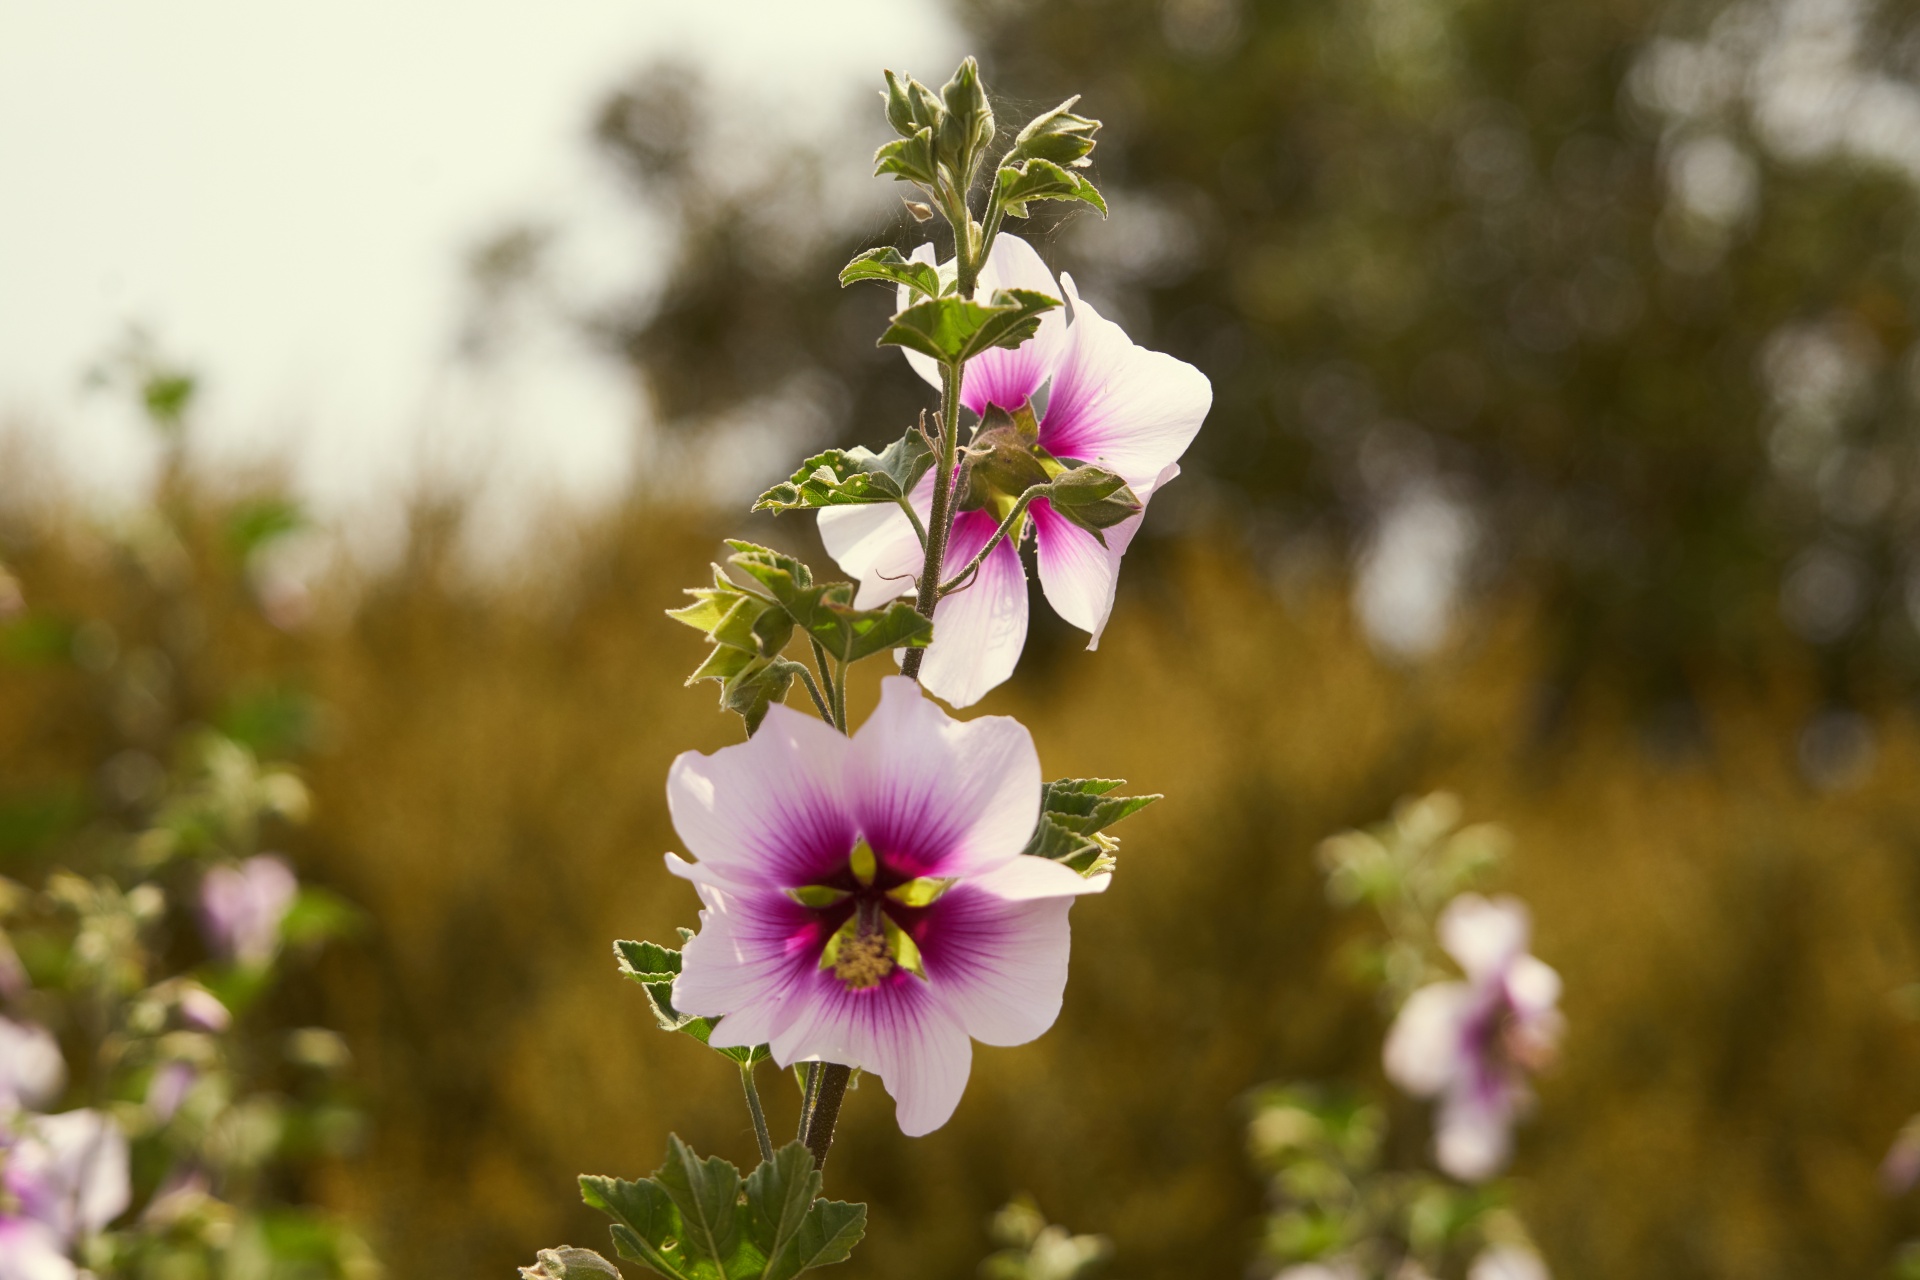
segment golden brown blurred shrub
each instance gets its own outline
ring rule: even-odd
[[[1524,1211],[1558,1276],[1871,1276],[1920,1218],[1875,1192],[1875,1163],[1920,1096],[1915,1034],[1890,997],[1920,973],[1920,737],[1901,708],[1879,716],[1877,762],[1850,790],[1816,793],[1795,768],[1794,736],[1813,698],[1790,668],[1715,690],[1693,737],[1650,736],[1595,700],[1550,742],[1533,736],[1538,620],[1522,601],[1484,610],[1452,653],[1412,671],[1373,658],[1333,582],[1283,595],[1221,545],[1198,540],[1168,551],[1168,573],[1128,582],[1106,643],[1092,656],[1039,620],[1024,671],[982,707],[1029,723],[1050,774],[1115,774],[1170,798],[1128,824],[1115,889],[1076,908],[1074,971],[1061,1023],[1035,1046],[977,1051],[973,1083],[954,1123],[922,1141],[899,1137],[884,1093],[871,1082],[850,1102],[829,1174],[834,1195],[871,1201],[874,1227],[847,1276],[972,1276],[992,1207],[1027,1189],[1055,1220],[1114,1237],[1119,1277],[1236,1276],[1249,1256],[1258,1191],[1241,1158],[1241,1093],[1269,1078],[1376,1077],[1382,1021],[1334,957],[1350,922],[1325,907],[1312,849],[1330,831],[1379,818],[1400,794],[1444,785],[1518,835],[1510,885],[1535,905],[1539,953],[1563,971],[1573,1033],[1519,1155]],[[662,788],[672,755],[736,740],[739,723],[681,684],[699,643],[661,615],[717,548],[721,524],[684,512],[633,510],[593,527],[521,587],[478,587],[455,570],[448,519],[424,520],[400,567],[363,585],[355,612],[286,635],[260,621],[212,515],[191,522],[183,610],[162,610],[146,577],[77,527],[11,530],[1,546],[38,614],[104,618],[125,646],[162,626],[198,628],[194,662],[169,675],[208,718],[218,689],[295,682],[319,699],[322,731],[306,763],[319,814],[291,851],[304,869],[368,910],[369,934],[290,1000],[350,1037],[376,1124],[369,1151],[323,1190],[363,1216],[396,1274],[504,1275],[542,1246],[605,1240],[571,1185],[581,1170],[632,1176],[657,1164],[667,1130],[742,1162],[753,1147],[730,1071],[688,1040],[655,1032],[640,993],[615,975],[609,942],[693,923],[694,898],[659,861],[674,844]],[[0,801],[83,785],[122,726],[60,661],[0,667]],[[764,1074],[776,1128],[793,1124],[794,1091]],[[1417,1140],[1419,1110],[1404,1107],[1394,1126]]]

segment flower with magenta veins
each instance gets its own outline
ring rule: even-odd
[[[700,931],[686,945],[672,1000],[682,1012],[720,1018],[709,1040],[716,1048],[768,1044],[775,1062],[826,1061],[854,1066],[878,1076],[894,1099],[900,1128],[914,1137],[942,1126],[958,1104],[970,1071],[972,1039],[1001,1047],[1029,1042],[1049,1028],[1061,1008],[1069,951],[1068,910],[1073,896],[1105,889],[1108,876],[1083,877],[1059,863],[1022,853],[1040,815],[1041,775],[1031,736],[1010,717],[954,721],[906,678],[886,679],[879,708],[851,739],[780,704],[772,707],[755,737],[709,755],[683,753],[669,772],[668,795],[674,826],[696,862],[668,855],[669,870],[692,881],[703,902]]]
[[[1067,299],[1072,319],[1057,309],[1043,315],[1036,335],[1016,349],[993,348],[967,362],[960,392],[961,404],[983,418],[991,410],[1033,415],[1036,474],[1055,474],[1068,459],[1097,464],[1123,477],[1143,509],[1098,535],[1062,516],[1044,497],[1033,502],[1017,527],[988,554],[970,583],[940,600],[933,616],[935,637],[925,654],[920,677],[927,689],[957,707],[969,706],[1012,674],[1024,644],[1028,609],[1025,572],[1017,546],[1031,529],[1041,587],[1056,613],[1089,634],[1096,649],[1111,611],[1120,562],[1138,529],[1150,496],[1179,473],[1178,463],[1212,404],[1210,383],[1197,369],[1169,355],[1141,348],[1079,296],[1070,276],[1054,277],[1031,246],[1014,235],[998,234],[977,282],[981,298],[998,289],[1029,289]],[[905,513],[892,504],[830,507],[819,514],[822,541],[844,570],[858,579],[857,608],[871,608],[912,590],[923,567],[923,549]],[[985,548],[1020,493],[960,494],[942,571],[949,579]],[[930,517],[934,478],[929,472],[910,497],[924,524]],[[927,356],[908,350],[905,357],[926,380],[939,385],[938,366]],[[922,245],[912,260],[932,262],[932,246]],[[1044,408],[1033,407],[1044,388]]]
[[[1529,1076],[1552,1062],[1564,1024],[1557,1007],[1561,984],[1558,973],[1528,953],[1530,922],[1525,905],[1510,896],[1492,900],[1470,892],[1452,900],[1436,924],[1441,945],[1461,965],[1466,981],[1431,984],[1415,992],[1401,1009],[1385,1044],[1384,1065],[1389,1078],[1413,1096],[1439,1098],[1435,1141],[1437,1162],[1447,1173],[1466,1181],[1483,1181],[1504,1167],[1510,1152],[1512,1124],[1531,1102]]]
[[[215,866],[206,872],[200,888],[200,915],[202,930],[210,949],[222,958],[249,968],[258,968],[268,963],[278,950],[281,925],[298,892],[298,881],[289,865],[278,856],[263,853],[234,865]]]

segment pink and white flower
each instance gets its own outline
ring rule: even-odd
[[[80,1238],[98,1232],[126,1209],[130,1200],[129,1153],[126,1137],[108,1114],[90,1109],[28,1118],[0,1136],[0,1191],[0,1280],[71,1280],[77,1273],[69,1258],[74,1244]]]
[[[667,790],[674,824],[695,863],[668,854],[668,869],[694,883],[704,905],[699,933],[688,942],[672,999],[682,1012],[720,1018],[710,1042],[719,1048],[768,1044],[776,1062],[825,1061],[855,1066],[882,1078],[904,1132],[917,1137],[943,1125],[958,1105],[970,1071],[971,1039],[1002,1047],[1030,1042],[1053,1024],[1061,1005],[1069,954],[1068,910],[1073,896],[1105,889],[1107,877],[1085,878],[1053,861],[1021,854],[1040,814],[1041,774],[1031,736],[1010,717],[954,721],[906,678],[886,679],[879,708],[852,738],[777,704],[752,739],[707,755],[684,753],[672,765]]]
[[[1097,463],[1124,477],[1142,503],[1180,472],[1177,462],[1197,432],[1211,404],[1211,384],[1197,369],[1171,356],[1141,348],[1079,296],[1070,276],[1054,277],[1031,246],[1016,236],[1000,234],[977,282],[981,297],[1001,288],[1027,288],[1065,298],[1072,306],[1071,321],[1059,310],[1045,314],[1035,337],[1016,349],[992,349],[966,364],[961,402],[977,415],[994,406],[1014,412],[1044,388],[1050,388],[1039,422],[1039,446],[1057,459]],[[1024,644],[1028,609],[1025,571],[1016,544],[1004,541],[989,554],[971,585],[940,600],[934,615],[935,637],[924,658],[920,676],[927,689],[959,708],[970,705],[1011,675]],[[1029,508],[1039,577],[1046,598],[1063,619],[1090,633],[1096,649],[1111,611],[1119,566],[1145,511],[1103,532],[1105,542],[1059,515],[1043,498]],[[820,513],[820,531],[829,553],[859,582],[858,607],[871,608],[913,590],[924,556],[910,523],[896,505],[830,507]],[[949,576],[971,561],[998,528],[999,517],[987,509],[956,515],[942,571]],[[911,496],[924,524],[930,513],[934,480],[930,473]],[[905,353],[917,372],[938,386],[938,366],[924,354]],[[924,244],[912,255],[915,261],[933,261],[933,247]]]
[[[43,1107],[56,1099],[66,1084],[66,1068],[57,1042],[49,1031],[36,1025],[19,1023],[0,1017],[0,1120],[17,1110]]]
[[[234,865],[215,866],[206,872],[200,887],[200,921],[208,946],[220,957],[250,968],[263,966],[273,959],[279,947],[281,926],[298,893],[298,881],[289,865],[277,855],[261,854]]]
[[[1528,1076],[1552,1062],[1564,1024],[1557,1007],[1562,982],[1555,971],[1528,953],[1530,922],[1525,905],[1510,896],[1491,901],[1477,894],[1463,894],[1451,901],[1438,919],[1438,939],[1466,973],[1466,981],[1431,984],[1414,993],[1401,1009],[1385,1044],[1384,1065],[1388,1076],[1411,1095],[1440,1098],[1436,1127],[1436,1159],[1443,1170],[1466,1181],[1483,1181],[1504,1166],[1510,1153],[1511,1126],[1531,1102]]]

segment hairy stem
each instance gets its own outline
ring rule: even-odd
[[[831,725],[838,727],[838,723],[827,698],[816,683],[812,674],[803,664],[793,663],[792,668],[800,677],[822,718]]]
[[[829,669],[828,655],[818,640],[809,635],[809,641],[820,680],[825,690],[826,701],[832,705],[836,700],[836,683]],[[833,716],[822,713],[836,727],[840,727],[839,721]]]
[[[926,554],[919,582],[916,611],[931,621],[939,596],[940,574],[953,519],[954,473],[958,446],[961,370],[943,365],[940,449],[935,471],[935,484],[926,542]],[[902,673],[917,680],[924,657],[924,648],[908,648],[902,663]]]
[[[844,734],[851,734],[846,708],[846,695],[848,676],[846,663],[838,663],[836,671],[837,678],[833,681],[834,713],[834,721]]]
[[[820,1072],[822,1064],[815,1062],[805,1064],[805,1079],[799,1124],[796,1138],[805,1141],[818,1093]]]
[[[750,1111],[757,1141],[763,1162],[773,1160],[773,1149],[769,1131],[754,1077],[754,1064],[750,1061],[740,1065],[743,1091]]]
[[[939,587],[938,596],[943,597],[962,588],[978,570],[988,555],[1002,539],[1011,537],[1013,528],[1032,501],[1046,493],[1047,485],[1034,485],[1026,490],[989,540],[969,563],[957,574]]]
[[[821,1063],[815,1074],[815,1099],[805,1127],[803,1140],[813,1156],[816,1169],[823,1169],[833,1141],[836,1122],[851,1074],[851,1067],[836,1063]]]

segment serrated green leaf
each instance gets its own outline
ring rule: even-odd
[[[1164,797],[1159,794],[1136,796],[1116,796],[1111,794],[1126,784],[1124,779],[1089,778],[1085,779],[1062,779],[1047,783],[1043,788],[1043,812],[1070,830],[1089,835],[1112,825],[1140,811]]]
[[[909,428],[904,435],[877,455],[861,447],[849,450],[832,449],[808,458],[787,482],[769,489],[757,500],[753,509],[778,511],[898,500],[910,493],[934,462],[933,453],[918,429]]]
[[[1100,121],[1074,114],[1071,109],[1080,100],[1077,95],[1031,121],[1017,134],[1014,144],[1002,161],[1003,166],[1020,164],[1035,159],[1045,160],[1061,166],[1082,165],[1096,144],[1092,135],[1102,127]]]
[[[743,1065],[751,1065],[769,1057],[769,1048],[765,1044],[749,1047],[718,1047],[710,1045],[710,1037],[718,1019],[684,1014],[672,1005],[672,981],[681,971],[681,953],[649,942],[621,940],[613,944],[619,971],[640,985],[646,994],[657,1024],[664,1030],[684,1033],[728,1059]]]
[[[1079,173],[1048,160],[1035,158],[1016,165],[1003,164],[996,176],[995,196],[1008,216],[1023,218],[1029,216],[1028,203],[1037,200],[1067,200],[1084,202],[1097,208],[1104,218],[1109,212],[1103,197],[1092,182]]]
[[[614,1219],[612,1234],[619,1255],[643,1263],[659,1273],[680,1280],[693,1280],[703,1274],[692,1267],[680,1240],[683,1228],[678,1210],[665,1189],[651,1180],[629,1181],[594,1175],[583,1175],[578,1179],[584,1202]]]
[[[812,1206],[791,1239],[780,1253],[770,1260],[765,1275],[765,1280],[783,1280],[809,1270],[821,1268],[845,1261],[863,1237],[866,1221],[866,1205],[817,1199]]]
[[[874,176],[890,176],[931,187],[937,180],[932,128],[923,127],[910,135],[882,145],[875,153]]]
[[[874,281],[908,287],[928,297],[938,296],[942,288],[941,274],[933,263],[910,260],[893,247],[888,246],[869,250],[855,257],[839,274],[839,280],[843,287],[862,281]]]
[[[859,610],[838,600],[824,599],[804,625],[808,634],[819,641],[827,652],[842,661],[851,663],[899,648],[924,647],[932,642],[933,623],[916,612],[912,604],[904,600],[896,600],[877,610]]]
[[[737,1168],[720,1156],[701,1158],[676,1135],[669,1135],[667,1159],[652,1180],[666,1192],[680,1216],[682,1242],[691,1257],[710,1261],[725,1273],[741,1242],[739,1203],[741,1179]]]
[[[750,1237],[766,1258],[776,1261],[791,1243],[819,1193],[821,1178],[810,1151],[798,1140],[776,1151],[770,1160],[763,1161],[746,1180],[745,1189]],[[768,1276],[797,1274],[768,1267]]]
[[[879,345],[898,345],[918,352],[954,366],[994,346],[1016,347],[1036,333],[1042,314],[1061,305],[1059,300],[1035,290],[996,290],[988,303],[951,296],[927,299],[900,311],[880,338]]]

